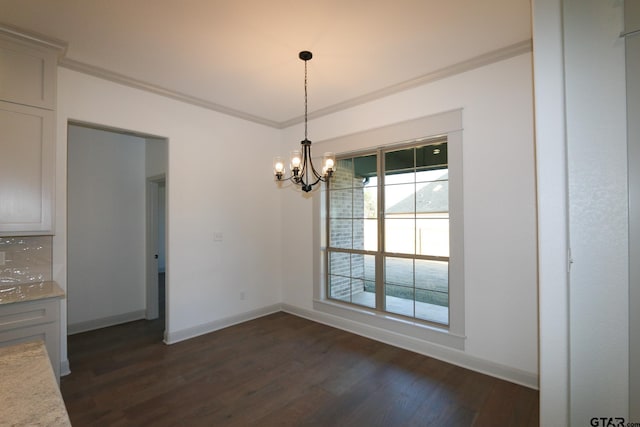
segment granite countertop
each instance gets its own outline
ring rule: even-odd
[[[40,282],[5,285],[0,285],[0,305],[7,304],[51,298],[61,298],[65,296],[64,292],[55,281],[44,281]]]
[[[0,348],[0,375],[2,379],[0,383],[0,401],[2,405],[0,412],[0,425],[37,426],[71,426],[65,406],[56,382],[52,368],[43,342],[36,341]]]

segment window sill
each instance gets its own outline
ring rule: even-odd
[[[315,299],[313,303],[314,309],[321,312],[385,331],[404,336],[411,339],[421,340],[459,350],[464,350],[466,337],[452,333],[447,328],[440,328],[417,321],[414,321],[387,313],[383,313],[337,302],[331,300]]]

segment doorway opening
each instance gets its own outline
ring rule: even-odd
[[[167,329],[165,287],[169,286],[163,275],[166,270],[166,203],[168,142],[166,138],[81,122],[70,121],[68,125],[67,236],[67,314],[69,335],[145,319],[157,319],[163,331]],[[149,205],[149,189],[155,194],[153,209]],[[154,294],[157,298],[149,300],[149,294]],[[154,291],[149,289],[151,281],[155,287]],[[155,266],[155,270],[150,271],[150,264]],[[157,226],[149,228],[151,222]]]

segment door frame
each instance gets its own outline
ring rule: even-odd
[[[146,178],[146,185],[146,311],[145,316],[148,321],[159,317],[159,300],[158,261],[157,257],[159,250],[159,238],[158,234],[159,216],[159,208],[166,209],[166,202],[164,206],[159,206],[159,189],[162,184],[166,185],[166,174],[162,174]],[[166,220],[165,222],[165,251],[166,249]],[[165,286],[167,286],[166,277],[165,275]],[[165,330],[166,328],[166,315],[165,317]]]

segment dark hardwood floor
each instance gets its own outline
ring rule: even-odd
[[[538,392],[533,390],[342,331],[285,313],[278,313],[169,346],[162,343],[163,320],[135,322],[71,336],[67,342],[72,374],[62,378],[61,389],[73,426],[298,426],[538,426]]]

